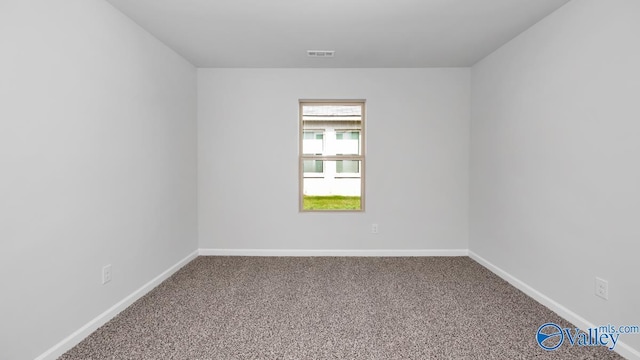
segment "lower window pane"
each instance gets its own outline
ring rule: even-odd
[[[323,163],[323,173],[319,177],[317,173],[313,175],[303,177],[303,210],[361,210],[361,175],[359,171],[361,165],[359,160],[341,160],[339,161],[317,161]],[[304,173],[312,173],[312,171],[306,171],[312,166],[305,163],[312,162],[315,160],[305,160]]]
[[[321,160],[305,160],[304,162],[303,171],[306,173],[322,173],[323,171],[323,161]]]
[[[340,161],[336,161],[336,173],[359,173],[359,166],[360,161],[352,160],[338,160]]]

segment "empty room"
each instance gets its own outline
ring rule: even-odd
[[[331,0],[318,2],[287,0],[0,0],[0,360],[168,359],[640,359],[640,0]]]

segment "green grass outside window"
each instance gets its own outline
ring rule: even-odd
[[[361,201],[359,196],[304,196],[303,201],[303,210],[361,210]]]

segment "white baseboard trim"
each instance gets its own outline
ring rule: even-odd
[[[180,269],[185,265],[198,256],[198,251],[195,251],[186,257],[126,297],[104,312],[64,339],[36,358],[35,360],[54,360],[79,343],[96,330],[147,293]]]
[[[317,249],[199,249],[199,255],[204,256],[250,256],[311,257],[327,256],[338,257],[422,257],[445,256],[468,256],[468,249],[417,249],[399,250],[395,249],[361,250],[354,249],[350,250],[345,250],[329,249],[325,250]]]
[[[585,319],[532,287],[475,253],[469,249],[468,256],[492,272],[544,306],[553,311],[561,317],[582,329],[592,328],[596,326]],[[627,359],[631,359],[640,360],[640,352],[619,340],[614,351]]]

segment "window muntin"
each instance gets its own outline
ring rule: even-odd
[[[364,101],[300,101],[300,211],[363,211],[364,207]]]

